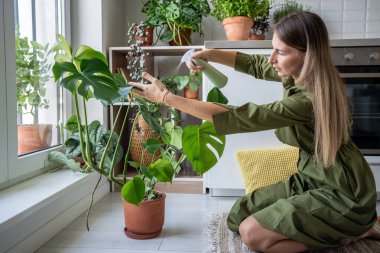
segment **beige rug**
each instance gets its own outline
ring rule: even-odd
[[[211,253],[255,253],[255,251],[250,251],[246,245],[242,243],[239,235],[230,231],[227,226],[227,222],[226,222],[228,213],[210,213],[210,219],[207,225],[207,234],[209,241],[208,247],[206,252]],[[349,245],[345,247],[342,247],[320,251],[314,251],[308,253],[380,253],[380,241],[376,240],[367,239],[363,239]],[[380,223],[378,222],[375,226],[376,230],[380,231]]]

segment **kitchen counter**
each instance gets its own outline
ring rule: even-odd
[[[247,49],[251,48],[260,49],[268,49],[272,48],[272,40],[256,40],[234,41],[221,40],[219,41],[205,41],[205,48],[235,49],[237,48],[242,49]],[[368,46],[380,46],[380,39],[342,39],[330,40],[330,45],[333,47],[345,47]]]

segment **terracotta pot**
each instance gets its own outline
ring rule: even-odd
[[[18,155],[20,155],[40,150],[46,148],[50,146],[52,141],[52,124],[33,124],[31,125],[18,125]]]
[[[224,29],[228,40],[248,40],[253,23],[254,22],[252,18],[243,16],[238,16],[234,17],[230,17],[223,20]]]
[[[184,90],[184,96],[185,98],[194,99],[198,99],[199,97],[199,90],[198,88],[195,92],[190,89],[189,87],[185,87]]]
[[[142,47],[143,46],[151,46],[153,43],[153,35],[154,27],[145,27],[144,32],[146,35],[146,37],[142,37],[135,35],[135,40],[138,40],[143,41]],[[135,32],[137,30],[137,26],[135,26],[134,28]]]
[[[162,195],[160,199],[145,201],[141,202],[139,207],[136,206],[123,200],[124,211],[125,225],[124,229],[125,233],[129,238],[138,239],[147,239],[157,237],[160,233],[164,224],[165,210],[165,202],[166,194],[162,192],[157,192]]]
[[[187,28],[180,28],[179,36],[178,34],[177,34],[172,41],[169,42],[169,45],[172,46],[187,46],[191,44],[191,29]]]
[[[265,34],[254,34],[250,35],[249,39],[252,40],[265,40]]]

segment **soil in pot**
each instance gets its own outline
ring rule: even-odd
[[[161,232],[164,224],[165,210],[165,202],[166,194],[162,192],[156,192],[160,196],[158,199],[150,200],[146,200],[140,203],[139,207],[136,206],[123,200],[124,211],[125,225],[124,229],[125,233],[129,238],[138,239],[148,239],[157,237]]]

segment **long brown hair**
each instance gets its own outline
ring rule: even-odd
[[[302,12],[289,15],[282,19],[275,27],[275,32],[284,43],[305,53],[304,63],[299,76],[297,83],[304,86],[306,91],[310,95],[313,105],[315,130],[314,143],[314,155],[316,162],[324,167],[329,167],[334,164],[336,158],[336,154],[342,143],[348,142],[349,136],[349,109],[346,91],[342,80],[332,61],[330,52],[328,32],[322,19],[316,14],[308,12]]]

